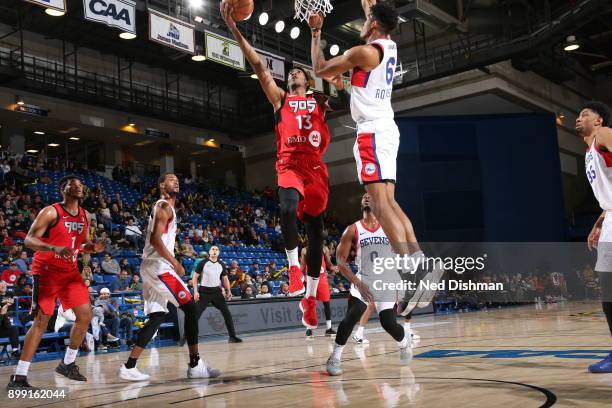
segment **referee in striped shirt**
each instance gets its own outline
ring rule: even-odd
[[[230,343],[239,343],[243,341],[236,336],[233,320],[226,301],[232,298],[226,265],[218,259],[221,250],[216,246],[212,246],[209,251],[209,259],[206,261],[201,261],[196,268],[193,278],[194,289],[194,299],[196,300],[198,308],[198,320],[207,307],[211,304],[219,310],[222,314],[228,331]],[[225,290],[225,297],[221,286],[222,282]]]

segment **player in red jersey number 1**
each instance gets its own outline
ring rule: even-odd
[[[55,371],[68,378],[79,381],[86,381],[75,362],[78,349],[83,341],[92,317],[89,293],[80,274],[77,264],[78,254],[104,251],[104,242],[91,243],[88,238],[89,228],[88,214],[79,204],[83,197],[83,186],[78,176],[66,176],[60,180],[59,187],[64,201],[44,208],[37,216],[29,231],[24,244],[35,252],[32,268],[34,282],[31,313],[35,315],[34,321],[26,335],[23,350],[14,375],[11,378],[7,388],[28,388],[27,375],[30,363],[39,345],[59,298],[64,310],[72,309],[77,317],[70,334],[70,342],[64,358]]]

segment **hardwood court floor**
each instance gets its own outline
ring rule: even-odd
[[[418,406],[427,407],[612,407],[612,374],[588,374],[585,367],[607,355],[612,343],[598,303],[518,307],[451,315],[416,317],[413,322],[422,339],[414,348],[414,360],[408,365],[400,365],[396,343],[373,322],[367,327],[370,346],[358,346],[350,339],[343,355],[344,376],[328,377],[323,366],[332,348],[331,339],[320,335],[313,340],[305,340],[302,330],[245,336],[243,344],[228,344],[222,340],[201,343],[201,355],[225,373],[220,378],[208,381],[186,379],[186,347],[165,347],[145,351],[139,365],[140,369],[153,375],[150,383],[124,383],[115,376],[119,365],[125,360],[127,352],[80,356],[77,362],[90,381],[78,385],[54,374],[55,361],[36,363],[30,367],[30,382],[37,386],[69,387],[69,397],[62,401],[2,401],[0,406],[45,407],[168,407],[380,407]],[[15,367],[1,367],[0,376],[4,382]]]

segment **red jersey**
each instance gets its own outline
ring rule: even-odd
[[[330,142],[330,133],[325,120],[325,106],[317,102],[315,98],[307,96],[303,97],[287,94],[283,100],[281,107],[275,114],[275,126],[277,145],[277,159],[289,158],[294,154],[307,154],[320,161]]]
[[[85,210],[79,207],[78,215],[72,216],[59,202],[53,205],[57,212],[57,217],[55,223],[48,227],[41,239],[44,242],[55,246],[71,248],[74,252],[74,257],[70,260],[65,260],[51,251],[36,251],[34,255],[32,273],[39,274],[41,269],[48,265],[58,269],[70,270],[77,269],[77,257],[82,244],[86,241],[89,229],[88,221]]]
[[[320,271],[320,276],[327,276],[327,266],[324,254],[322,257],[322,261]],[[302,270],[303,274],[307,274],[308,267],[307,266],[306,262],[304,262],[304,264],[302,266]]]

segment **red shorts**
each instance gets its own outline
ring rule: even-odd
[[[327,168],[324,162],[317,159],[307,159],[299,157],[285,158],[277,161],[276,166],[278,177],[278,186],[284,188],[294,188],[300,193],[301,197],[297,212],[301,220],[303,212],[313,217],[315,217],[324,212],[327,207],[328,197],[328,184],[329,178]]]
[[[321,302],[329,302],[330,300],[330,289],[327,274],[320,276],[319,281],[317,286],[317,290],[316,299]]]
[[[45,315],[53,315],[55,308],[58,297],[64,310],[85,304],[90,304],[89,292],[78,270],[79,269],[58,269],[48,265],[41,265],[35,262],[32,266],[32,271],[34,275],[34,284],[32,296],[32,311],[40,310]]]

